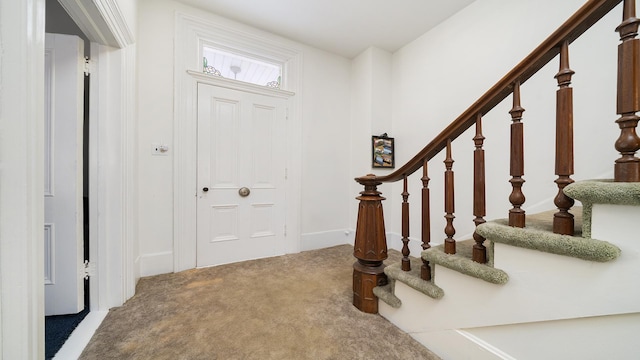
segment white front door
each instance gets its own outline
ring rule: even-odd
[[[83,110],[84,75],[84,43],[79,37],[68,35],[46,34],[45,65],[45,237],[45,315],[54,315],[78,313],[84,309],[83,242]]]
[[[203,267],[284,254],[285,226],[285,139],[286,99],[243,92],[210,85],[198,84],[198,95],[197,244],[197,267]]]

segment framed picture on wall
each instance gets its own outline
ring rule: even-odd
[[[372,136],[372,168],[394,168],[395,164],[394,153],[395,155],[394,146],[394,138],[388,137],[386,133],[378,136]]]

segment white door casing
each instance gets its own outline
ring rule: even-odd
[[[302,158],[303,52],[290,43],[251,32],[246,32],[206,19],[182,13],[176,13],[176,37],[174,51],[174,77],[175,81],[174,100],[174,220],[173,272],[195,268],[197,264],[197,194],[195,193],[197,180],[197,83],[204,83],[256,93],[286,98],[289,105],[285,136],[287,173],[286,214],[287,231],[285,253],[294,253],[300,251],[300,207]],[[236,50],[244,54],[251,54],[283,64],[282,90],[243,83],[202,73],[202,58],[200,50],[202,43]]]
[[[0,178],[0,233],[0,288],[2,295],[0,302],[0,359],[44,359],[43,226],[44,220],[43,171],[45,0],[22,0],[18,1],[2,1],[0,16],[0,43],[3,50],[0,54],[0,85],[12,91],[0,91],[0,126],[3,139],[0,143],[0,158],[3,174]],[[134,126],[134,76],[126,76],[127,84],[114,83],[112,90],[91,104],[107,124]],[[113,4],[112,0],[81,1],[77,0],[62,1],[74,3],[75,22],[79,23],[78,17],[87,20],[88,27],[96,27],[100,22],[107,23],[104,32],[120,31],[126,23],[117,8],[107,15],[95,9],[106,3]],[[125,289],[125,276],[111,275],[118,268],[111,265],[123,257],[116,251],[99,253],[104,269],[99,270],[101,281],[97,283],[98,275],[91,278],[91,290],[109,286],[110,291],[103,291],[91,299],[92,303],[120,289]],[[134,182],[135,177],[120,170],[131,163],[135,156],[124,156],[118,161],[112,161],[113,145],[108,141],[98,153],[96,167],[101,168],[113,181]],[[125,63],[111,62],[105,65],[104,82],[123,77],[123,73],[134,72],[134,60]],[[121,207],[99,204],[101,217],[119,215]],[[135,212],[129,212],[130,221],[125,221],[123,227],[130,228],[135,222]],[[113,108],[123,109],[126,116],[113,115]],[[97,186],[97,192],[115,196],[112,192]],[[130,103],[120,106],[120,97],[130,99]],[[109,47],[108,53],[119,54],[122,50]],[[127,58],[134,59],[135,50],[127,52]],[[89,36],[90,41],[103,43],[100,39]],[[119,240],[110,238],[107,247]],[[95,195],[90,195],[90,201],[95,204]],[[123,241],[129,247],[129,237]],[[100,228],[101,233],[106,233],[106,228]],[[125,136],[124,141],[134,138]],[[125,263],[124,268],[133,267]],[[127,292],[128,298],[134,294]],[[115,135],[111,139],[121,138]]]
[[[45,47],[45,140],[44,170],[45,218],[45,315],[56,315],[78,313],[84,308],[83,251],[83,108],[84,76],[84,44],[82,39],[72,35],[46,34]]]
[[[201,267],[285,254],[285,145],[286,99],[203,84],[198,84],[198,97],[197,240],[197,266]],[[240,194],[241,188],[249,194]]]

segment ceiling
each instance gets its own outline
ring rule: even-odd
[[[374,46],[393,53],[406,44],[412,41],[475,0],[178,0],[178,1],[266,31],[349,58],[353,58],[369,47]]]

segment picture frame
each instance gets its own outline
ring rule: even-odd
[[[395,167],[395,149],[394,138],[388,137],[386,133],[378,136],[372,136],[372,168],[387,168],[391,169]]]

